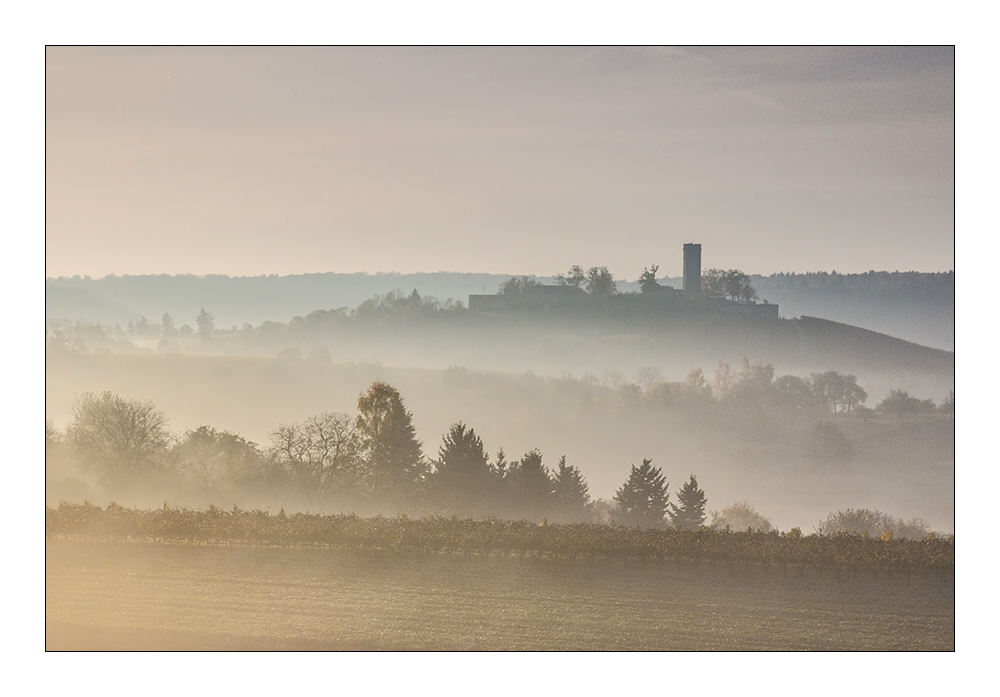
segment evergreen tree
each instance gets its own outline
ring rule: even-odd
[[[671,524],[681,530],[696,530],[705,524],[706,517],[705,510],[707,502],[704,492],[698,488],[696,477],[692,474],[686,484],[677,492],[676,496],[680,505],[671,504],[669,516]]]
[[[173,318],[167,313],[164,314],[161,320],[162,333],[164,337],[170,337],[175,335],[177,330]]]
[[[557,517],[562,521],[584,521],[587,516],[587,508],[590,501],[588,486],[579,470],[575,467],[566,464],[566,455],[560,458],[554,477],[554,505]]]
[[[614,499],[617,507],[613,515],[618,520],[628,525],[654,526],[663,522],[668,506],[668,486],[660,469],[652,467],[650,459],[644,459],[640,468],[632,465],[629,478],[616,493]]]
[[[490,505],[494,492],[496,478],[481,440],[474,430],[459,422],[454,424],[443,438],[435,471],[430,477],[430,483],[438,504],[445,512],[482,515]]]
[[[549,515],[552,507],[554,492],[554,482],[548,470],[542,462],[542,455],[538,449],[532,449],[518,462],[511,465],[508,475],[509,485],[507,489],[516,516],[532,520],[539,520]]]
[[[197,332],[199,336],[206,340],[210,338],[215,328],[213,315],[209,314],[202,306],[196,320],[198,328]]]

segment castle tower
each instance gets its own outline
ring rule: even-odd
[[[687,243],[683,247],[683,291],[686,293],[700,293],[701,289],[701,244]]]

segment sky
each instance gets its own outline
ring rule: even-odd
[[[618,279],[634,280],[648,265],[659,264],[661,276],[680,276],[684,242],[702,243],[704,267],[740,268],[748,273],[889,270],[944,271],[954,269],[954,48],[101,48],[47,47],[45,68],[46,276],[169,273],[247,275],[325,272],[417,272],[454,271],[554,275],[574,265],[607,265]]]

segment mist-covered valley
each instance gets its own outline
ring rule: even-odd
[[[954,531],[954,454],[953,387],[954,354],[833,322],[808,317],[791,320],[622,313],[621,307],[597,314],[479,313],[412,294],[392,293],[349,311],[318,311],[288,321],[183,334],[175,327],[148,324],[143,335],[134,328],[116,343],[115,330],[50,322],[46,359],[46,409],[53,426],[61,435],[74,423],[73,405],[82,395],[108,392],[133,400],[149,400],[166,418],[176,441],[204,426],[241,436],[273,456],[276,429],[328,412],[357,418],[359,397],[377,380],[396,388],[409,412],[431,474],[444,437],[458,421],[475,430],[494,465],[500,448],[512,462],[537,449],[550,473],[563,455],[587,482],[591,499],[604,499],[606,509],[635,466],[648,459],[664,473],[672,493],[694,473],[713,511],[744,500],[779,528],[811,531],[828,513],[849,508],[877,509],[905,519],[920,518],[938,532]],[[177,486],[110,493],[77,466],[64,441],[62,459],[52,458],[46,498],[145,505],[240,506],[295,510],[367,509],[363,502],[333,503],[264,489],[208,492]],[[864,394],[850,409],[816,399],[818,378],[829,373],[852,378]],[[427,504],[410,513],[445,512]]]

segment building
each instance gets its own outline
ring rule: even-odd
[[[698,294],[701,290],[701,245],[694,243],[688,243],[683,245],[683,283],[682,288],[685,293]]]
[[[512,312],[555,313],[561,315],[591,316],[608,313],[622,317],[673,317],[699,315],[735,315],[764,319],[779,319],[778,305],[768,303],[743,304],[724,299],[704,296],[701,291],[701,243],[685,243],[683,247],[683,291],[666,286],[659,287],[663,292],[637,294],[605,295],[591,295],[579,287],[566,286],[534,285],[519,293],[487,295],[470,295],[468,305],[470,311],[501,314]]]

